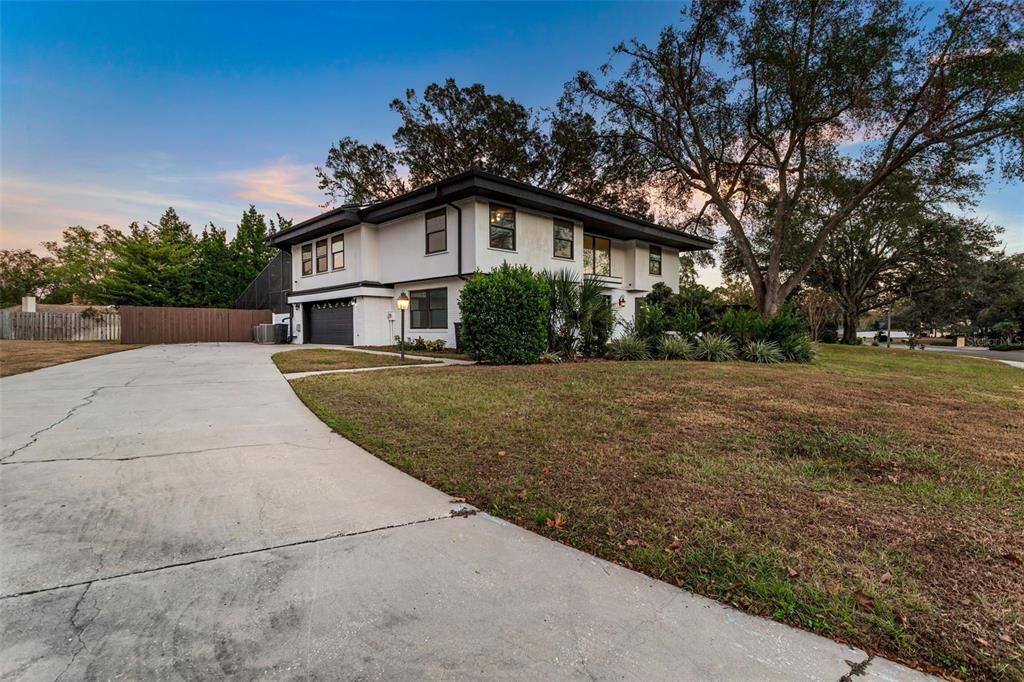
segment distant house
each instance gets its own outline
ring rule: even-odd
[[[459,293],[465,281],[477,271],[486,272],[504,262],[527,265],[536,270],[567,269],[601,278],[609,302],[625,322],[633,320],[636,303],[659,281],[675,289],[678,284],[680,252],[709,249],[714,242],[542,189],[478,171],[470,171],[366,207],[340,207],[272,235],[267,242],[289,255],[269,266],[266,286],[251,285],[253,301],[266,298],[254,292],[273,289],[272,277],[290,309],[292,330],[296,343],[390,345],[398,332],[396,299],[404,290],[411,299],[406,335],[442,340],[455,347]],[[290,259],[291,275],[289,282],[276,274]]]
[[[29,311],[42,313],[46,312],[51,313],[80,313],[89,309],[102,312],[108,312],[117,313],[116,308],[103,306],[75,304],[54,304],[34,303],[35,310]],[[23,304],[18,304],[1,309],[4,312],[23,312]]]

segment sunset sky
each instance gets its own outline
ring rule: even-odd
[[[453,76],[463,86],[477,81],[532,108],[552,105],[575,70],[599,68],[616,42],[634,37],[653,42],[662,27],[678,19],[678,3],[306,4],[232,3],[62,4],[4,2],[0,8],[2,39],[0,70],[0,168],[2,172],[0,234],[3,248],[34,248],[69,224],[125,226],[132,220],[154,220],[171,205],[198,231],[209,221],[231,230],[250,201],[262,212],[300,219],[316,214],[322,199],[312,172],[334,141],[344,136],[388,143],[398,121],[387,104],[405,91]],[[1009,251],[1024,251],[1024,185],[992,179],[978,214],[1005,228]]]

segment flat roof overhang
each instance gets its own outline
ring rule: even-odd
[[[323,214],[270,237],[267,244],[284,247],[364,222],[374,224],[382,223],[463,199],[475,197],[506,203],[525,208],[575,219],[583,223],[584,229],[620,240],[638,239],[686,251],[704,250],[714,247],[715,241],[688,234],[552,192],[478,171],[467,172],[429,185],[396,198],[383,201],[361,209],[339,209]]]

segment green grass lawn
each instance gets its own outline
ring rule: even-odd
[[[959,676],[1021,679],[1024,667],[1024,372],[994,362],[936,354],[827,346],[813,365],[758,366],[749,363],[651,362],[443,368],[435,371],[313,377],[292,382],[297,393],[329,426],[410,474],[499,516],[580,549],[726,603],[930,669]]]
[[[276,353],[271,358],[282,373],[362,368],[406,365],[435,364],[430,361],[402,359],[398,356],[374,354],[332,349],[303,349]]]

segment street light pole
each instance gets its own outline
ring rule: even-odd
[[[405,357],[404,339],[405,335],[405,311],[409,308],[410,300],[408,295],[404,290],[397,300],[396,304],[400,311],[400,355],[403,360]]]

